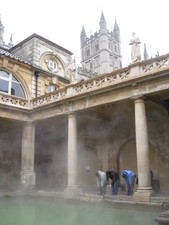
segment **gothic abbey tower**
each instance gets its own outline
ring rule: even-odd
[[[103,12],[102,12],[100,20],[100,28],[98,32],[96,32],[88,38],[85,31],[84,26],[82,27],[81,36],[80,34],[81,50],[81,65],[83,70],[87,70],[92,72],[92,74],[98,74],[109,73],[114,70],[118,69],[122,67],[121,59],[120,34],[120,30],[118,26],[117,21],[115,21],[113,31],[109,31],[107,28],[107,25]]]

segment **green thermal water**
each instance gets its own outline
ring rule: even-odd
[[[100,203],[94,204],[90,203],[74,202],[63,202],[60,200],[54,200],[35,198],[8,198],[4,199],[0,199],[0,225],[153,225],[157,224],[154,219],[160,214],[160,210],[139,209],[130,209],[129,207],[121,208],[117,208],[114,206]]]

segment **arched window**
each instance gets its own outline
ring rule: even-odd
[[[2,70],[0,70],[0,91],[3,92],[8,93],[6,94],[12,95],[23,98],[25,98],[25,94],[22,87],[20,83],[11,73],[9,74],[6,72]]]

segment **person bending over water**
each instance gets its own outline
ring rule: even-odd
[[[124,180],[125,185],[127,189],[127,194],[125,195],[133,195],[134,185],[136,176],[137,175],[133,173],[133,172],[129,170],[125,170],[122,172],[122,176]]]
[[[112,181],[111,183],[112,189],[112,195],[117,195],[118,190],[119,186],[119,176],[118,172],[111,170],[107,170],[106,172],[107,182],[109,185],[109,179],[113,180]]]
[[[104,199],[106,192],[107,182],[106,173],[101,171],[97,171],[95,175],[96,176],[97,184],[98,188],[99,186],[100,195],[102,195]]]

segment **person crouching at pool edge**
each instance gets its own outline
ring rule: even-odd
[[[122,172],[122,176],[124,180],[125,185],[127,189],[127,194],[125,195],[133,195],[133,194],[135,179],[137,176],[136,174],[129,170],[125,170]]]
[[[118,190],[119,186],[119,176],[118,172],[111,170],[107,170],[106,173],[107,180],[107,184],[109,184],[109,180],[110,178],[112,182],[111,183],[112,191],[112,195],[117,195]]]
[[[98,171],[95,173],[97,184],[97,185],[99,188],[100,193],[99,194],[103,196],[104,199],[105,197],[106,192],[107,182],[106,173],[102,171]]]

